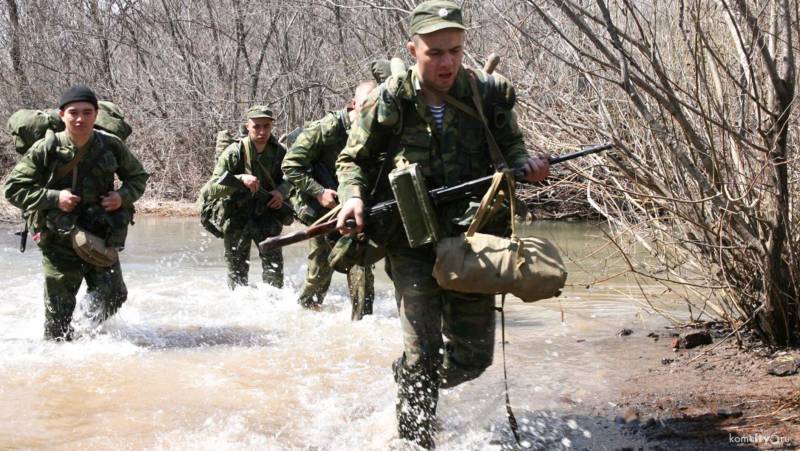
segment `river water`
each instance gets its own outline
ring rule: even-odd
[[[130,296],[119,312],[93,336],[85,335],[71,343],[61,344],[42,341],[43,302],[40,253],[33,244],[24,255],[17,251],[18,239],[9,225],[0,226],[0,273],[3,277],[0,311],[0,448],[119,449],[273,449],[368,450],[405,449],[396,439],[394,412],[395,389],[389,365],[401,353],[401,334],[391,286],[379,263],[374,315],[351,323],[345,278],[337,273],[321,313],[303,310],[295,302],[306,269],[303,243],[285,249],[286,287],[278,290],[260,283],[231,292],[226,287],[221,241],[204,234],[196,218],[140,218],[131,229],[121,263]],[[591,281],[624,269],[620,261],[594,252],[605,243],[602,232],[594,225],[578,223],[542,223],[530,228],[532,233],[554,240],[562,249],[570,271],[567,288],[561,297],[529,305],[513,299],[507,303],[507,356],[511,400],[523,430],[524,445],[537,449],[608,448],[636,444],[608,429],[605,418],[593,416],[599,407],[613,401],[630,368],[642,358],[645,332],[667,325],[665,319],[642,310],[638,285],[622,277],[594,286]],[[477,380],[442,393],[439,409],[442,430],[437,437],[438,449],[471,450],[513,448],[513,441],[505,416],[499,323],[495,364]],[[632,340],[624,340],[616,335],[624,326],[636,329]],[[260,264],[252,267],[250,281],[260,281]]]

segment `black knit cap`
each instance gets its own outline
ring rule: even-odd
[[[92,104],[97,110],[98,106],[98,100],[94,92],[88,87],[81,85],[73,85],[62,94],[59,101],[59,109],[62,110],[69,104],[75,102],[87,102]]]

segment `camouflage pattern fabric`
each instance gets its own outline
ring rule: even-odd
[[[347,109],[336,112],[330,112],[321,119],[305,125],[302,132],[295,141],[283,161],[282,168],[286,177],[294,186],[292,200],[301,216],[306,212],[312,211],[308,206],[310,200],[316,198],[326,188],[311,177],[310,169],[314,163],[323,163],[331,174],[335,174],[335,163],[339,153],[345,147],[350,123]],[[321,305],[330,285],[333,272],[328,260],[333,246],[325,236],[319,236],[309,241],[308,267],[304,284],[298,302],[305,307],[313,307]],[[374,283],[371,267],[353,267],[348,273],[348,285],[353,303],[353,319],[360,319],[365,314],[371,314],[374,295]],[[319,219],[326,211],[318,211],[306,219],[310,222]]]
[[[41,250],[44,273],[44,291],[45,311],[44,336],[48,339],[71,339],[72,333],[71,320],[76,304],[76,297],[83,279],[87,284],[86,297],[88,301],[84,313],[92,326],[97,326],[115,313],[127,299],[127,289],[124,283],[119,260],[107,269],[90,265],[77,256],[68,242],[52,243]]]
[[[77,256],[69,243],[68,233],[77,223],[108,239],[125,234],[134,203],[143,193],[149,176],[136,158],[117,137],[95,130],[85,155],[77,167],[77,184],[75,193],[81,196],[81,202],[73,212],[68,214],[58,210],[58,198],[60,190],[73,188],[71,173],[59,180],[50,180],[59,169],[73,159],[78,151],[65,132],[57,133],[58,145],[53,147],[47,146],[44,139],[36,142],[12,170],[5,184],[5,196],[14,205],[24,210],[32,233],[42,251],[45,277],[45,303],[46,309],[45,338],[70,339],[70,323],[75,303],[75,296],[83,278],[87,281],[87,293],[99,312],[97,320],[101,321],[113,314],[126,299],[127,294],[118,262],[110,268],[97,268],[86,263]],[[100,205],[100,197],[113,190],[115,174],[122,183],[117,191],[122,199],[122,207],[107,215]],[[114,242],[114,246],[120,246],[122,242]]]
[[[395,287],[404,338],[404,353],[394,366],[398,390],[397,411],[400,435],[424,446],[431,444],[439,386],[450,387],[479,376],[492,362],[494,339],[494,296],[450,292],[439,287],[431,275],[436,253],[431,245],[410,249],[404,232],[401,228],[387,243],[387,265]],[[348,142],[337,161],[338,192],[342,203],[353,197],[359,197],[368,203],[388,197],[387,169],[378,182],[377,199],[369,199],[369,190],[377,168],[389,149],[396,148],[393,164],[403,160],[420,165],[428,187],[449,186],[491,174],[493,170],[483,125],[479,120],[451,106],[446,106],[443,126],[440,132],[420,92],[420,82],[415,66],[402,76],[392,76],[371,94],[358,121],[353,124]],[[509,166],[521,166],[529,157],[513,109],[516,100],[513,88],[503,77],[476,71],[478,89],[485,101],[485,111],[491,130]],[[479,198],[450,203],[438,209],[436,218],[443,236],[455,236],[466,230]],[[462,67],[449,94],[467,105],[473,105],[467,71]]]
[[[312,178],[309,170],[314,163],[321,162],[328,168],[331,174],[335,174],[335,163],[338,156],[347,143],[347,130],[351,127],[346,109],[336,112],[330,112],[321,119],[305,125],[302,132],[296,139],[283,161],[282,170],[295,189],[300,209],[308,197],[314,198],[321,194],[325,188]],[[344,124],[345,130],[340,130]]]
[[[222,226],[229,287],[248,284],[248,276],[251,244],[281,233],[282,225],[276,215],[277,210],[267,207],[265,203],[256,202],[249,191],[240,190],[210,182],[206,190],[206,196],[210,199],[228,197],[230,202],[225,203],[230,210],[226,214],[228,218]],[[249,138],[245,138],[228,146],[218,159],[211,180],[216,180],[226,171],[236,175],[245,173],[244,151],[250,152],[252,174],[258,178],[261,185],[268,191],[276,189],[288,200],[289,184],[284,178],[280,166],[286,152],[284,147],[272,135],[263,152],[257,154]],[[283,253],[279,250],[259,255],[262,265],[262,281],[277,287],[283,287]],[[273,181],[278,185],[274,188],[269,181]]]
[[[225,233],[223,238],[224,244],[224,255],[228,270],[228,285],[232,290],[237,286],[246,286],[248,282],[248,277],[250,265],[250,258],[251,244],[254,240],[257,243],[269,237],[281,233],[275,231],[275,224],[280,224],[276,222],[270,222],[265,229],[252,222],[244,228],[229,228]],[[280,248],[264,253],[259,252],[262,269],[262,281],[277,288],[282,288],[284,276],[283,269],[283,257]]]

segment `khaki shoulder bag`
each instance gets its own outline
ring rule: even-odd
[[[548,240],[534,237],[518,238],[516,230],[513,179],[509,172],[497,172],[489,189],[482,199],[481,204],[467,232],[459,236],[441,239],[436,246],[436,259],[432,274],[439,285],[448,290],[467,293],[501,294],[510,293],[527,303],[558,296],[565,284],[567,273],[556,246]],[[503,200],[505,194],[498,190],[503,179],[508,180],[508,196],[511,200],[511,236],[507,238],[477,232],[485,224]]]

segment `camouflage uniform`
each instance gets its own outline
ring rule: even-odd
[[[248,279],[251,241],[259,242],[269,237],[280,234],[283,227],[276,214],[277,210],[270,208],[262,201],[247,191],[212,183],[207,186],[206,195],[210,200],[229,196],[231,210],[226,221],[223,225],[225,257],[228,268],[228,285],[232,289],[239,285],[247,285]],[[263,152],[258,153],[248,137],[229,145],[220,156],[213,171],[212,180],[216,180],[226,171],[235,174],[250,173],[258,178],[261,186],[270,191],[276,188],[286,198],[288,194],[289,184],[284,181],[280,166],[286,151],[273,135],[269,140]],[[264,253],[259,252],[262,265],[262,281],[279,288],[283,286],[283,259],[281,250],[277,249]],[[251,168],[245,169],[244,151],[250,153]]]
[[[401,226],[388,232],[387,257],[397,294],[404,340],[404,354],[394,365],[398,391],[398,417],[401,436],[432,447],[431,431],[440,387],[450,387],[477,377],[492,363],[494,340],[494,300],[492,295],[458,293],[441,289],[432,276],[436,248],[431,245],[411,249]],[[483,125],[480,120],[447,105],[441,132],[421,95],[419,77],[414,66],[403,76],[392,76],[371,95],[358,122],[353,125],[347,145],[337,160],[337,175],[340,181],[339,194],[342,203],[355,196],[371,202],[381,199],[367,199],[371,175],[386,154],[393,155],[395,164],[403,159],[419,164],[429,188],[456,184],[491,174],[493,170]],[[491,130],[509,166],[520,166],[529,159],[513,110],[515,91],[504,78],[476,71],[477,85],[483,99]],[[438,220],[442,236],[455,236],[465,230],[475,212],[478,198],[448,204],[438,209]],[[468,105],[473,105],[467,72],[462,66],[448,94]],[[387,196],[386,170],[380,176],[378,194]]]
[[[323,216],[328,210],[321,207],[315,199],[327,188],[335,190],[335,186],[323,187],[309,172],[315,163],[323,165],[331,175],[335,177],[335,163],[340,151],[345,147],[350,126],[350,122],[347,109],[336,112],[331,112],[318,121],[308,124],[297,138],[283,161],[282,168],[287,179],[292,183],[296,192],[293,199],[302,220],[309,224]],[[328,260],[332,249],[332,244],[329,238],[324,235],[312,238],[309,243],[308,267],[304,286],[299,299],[300,304],[307,307],[321,304],[330,284],[333,272]],[[371,267],[355,266],[348,272],[348,283],[353,301],[364,298],[363,314],[371,314],[374,295],[374,281]]]
[[[57,143],[52,147],[47,144],[47,138],[37,141],[14,167],[6,182],[4,195],[14,205],[24,210],[32,233],[42,252],[45,281],[45,338],[69,339],[71,334],[70,322],[76,303],[76,296],[83,278],[87,283],[87,296],[90,302],[87,312],[94,322],[102,321],[115,313],[126,299],[127,291],[123,280],[119,261],[109,268],[96,267],[82,260],[73,250],[68,234],[69,229],[77,224],[100,236],[107,236],[109,245],[122,247],[125,232],[133,210],[133,204],[142,194],[149,176],[137,159],[116,136],[95,130],[85,155],[77,166],[76,187],[70,172],[59,180],[51,180],[58,169],[73,159],[77,150],[66,132],[56,133]],[[107,214],[100,205],[100,197],[113,190],[115,174],[123,184],[117,191],[122,199],[122,207]],[[70,188],[83,199],[72,213],[65,213],[58,209],[59,191]]]

